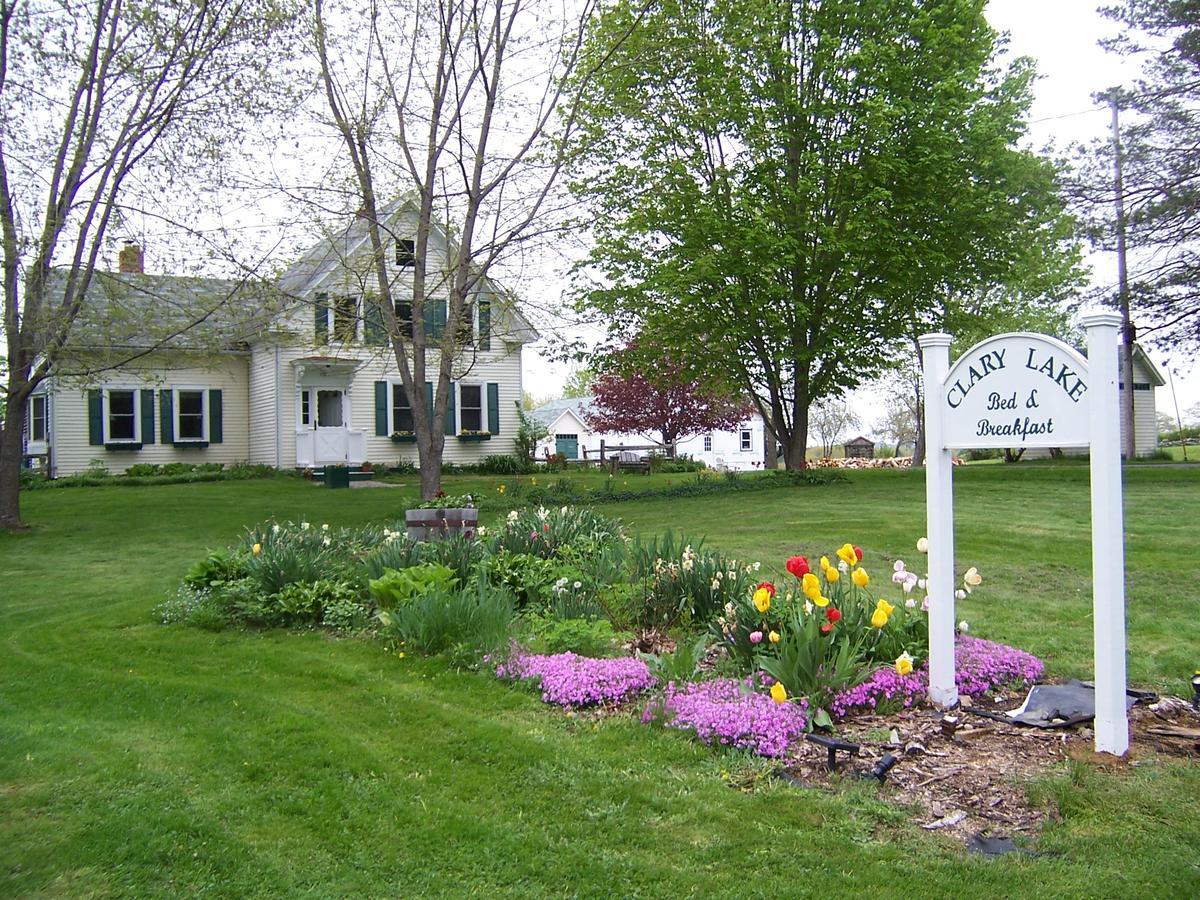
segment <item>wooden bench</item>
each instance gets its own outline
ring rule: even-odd
[[[621,451],[609,459],[610,472],[614,473],[619,472],[636,472],[649,474],[651,466],[649,457],[641,457],[631,451]]]

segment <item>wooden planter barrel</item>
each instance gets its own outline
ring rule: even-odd
[[[423,540],[440,540],[452,535],[461,535],[471,540],[476,536],[478,525],[478,508],[445,508],[443,509],[410,509],[406,511],[406,523],[408,539],[416,541]]]

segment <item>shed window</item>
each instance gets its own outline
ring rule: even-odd
[[[740,448],[743,452],[752,450],[752,433],[750,429],[742,429],[740,432]]]
[[[703,448],[704,452],[711,452],[713,444],[712,435],[710,434],[705,434],[703,441]]]

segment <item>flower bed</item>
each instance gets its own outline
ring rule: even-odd
[[[997,688],[1015,684],[1028,685],[1038,682],[1044,671],[1044,665],[1038,658],[1024,651],[1003,644],[965,635],[958,635],[956,643],[956,687],[962,696],[976,696]],[[893,667],[879,667],[863,683],[839,693],[831,703],[830,713],[839,720],[856,712],[872,712],[885,703],[897,702],[905,708],[910,707],[928,692],[928,669],[926,665],[903,676]]]
[[[686,684],[679,688],[669,684],[660,705],[652,704],[643,714],[642,720],[647,723],[661,717],[667,727],[693,731],[702,742],[748,750],[762,756],[775,757],[784,755],[793,741],[805,733],[807,701],[781,703],[764,694],[753,692],[753,678],[743,679],[726,679]]]
[[[497,676],[504,679],[526,681],[539,679],[543,702],[571,708],[610,703],[619,703],[654,686],[655,679],[644,662],[636,658],[596,659],[580,656],[570,652],[551,655],[535,655],[517,651],[495,669]]]

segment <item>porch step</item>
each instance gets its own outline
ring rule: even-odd
[[[359,468],[355,468],[351,467],[349,473],[349,481],[370,481],[374,479],[375,471],[365,471]],[[311,469],[313,479],[320,481],[324,480],[325,474],[324,467]]]

